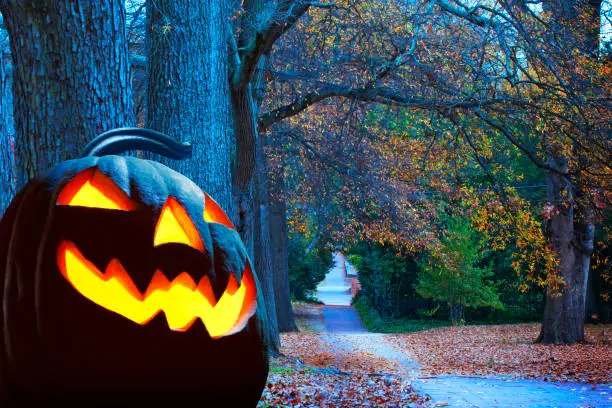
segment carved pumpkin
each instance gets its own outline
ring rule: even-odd
[[[215,201],[184,176],[157,162],[107,154],[132,149],[149,150],[179,159],[189,153],[183,146],[156,132],[139,129],[119,129],[100,136],[89,145],[86,157],[61,163],[43,176],[30,181],[16,196],[0,222],[0,278],[3,283],[0,338],[3,347],[0,368],[6,392],[0,402],[10,396],[11,403],[59,400],[64,403],[103,403],[114,400],[135,403],[190,400],[206,406],[255,406],[260,398],[268,373],[268,356],[264,336],[265,314],[258,283],[243,245],[233,225]]]

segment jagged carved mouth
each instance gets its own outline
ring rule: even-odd
[[[204,275],[197,284],[188,273],[183,272],[170,282],[161,270],[156,270],[144,294],[139,291],[128,273],[116,258],[109,262],[103,273],[80,252],[76,245],[70,241],[61,241],[57,253],[58,266],[63,276],[84,297],[104,308],[121,315],[137,324],[145,325],[159,313],[163,311],[170,329],[176,331],[187,331],[197,319],[201,320],[212,338],[219,338],[241,331],[256,310],[256,286],[252,272],[247,264],[242,276],[240,285],[234,276],[230,275],[226,289],[217,302],[208,277]]]

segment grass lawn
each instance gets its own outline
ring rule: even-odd
[[[365,303],[357,302],[353,305],[361,317],[362,322],[368,331],[382,333],[408,333],[442,327],[450,326],[452,324],[448,321],[438,320],[424,320],[404,318],[385,317],[381,317],[370,309]]]

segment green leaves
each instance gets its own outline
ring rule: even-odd
[[[306,236],[299,232],[293,231],[289,233],[288,247],[289,269],[289,276],[291,295],[298,300],[305,300],[311,297],[317,286],[324,278],[327,271],[333,264],[332,256],[331,252],[316,242],[316,236],[309,241]]]
[[[498,296],[496,285],[491,279],[493,273],[491,265],[482,263],[487,252],[483,247],[481,238],[471,225],[469,219],[460,215],[455,217],[449,217],[443,221],[445,225],[444,234],[440,240],[439,247],[429,251],[427,255],[419,261],[419,276],[415,291],[424,297],[447,302],[451,309],[451,319],[455,325],[462,322],[465,307],[489,306],[498,309],[504,308]]]

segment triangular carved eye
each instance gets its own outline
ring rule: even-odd
[[[94,208],[130,211],[135,210],[137,206],[115,183],[95,168],[91,168],[83,171],[74,176],[62,190],[59,195],[57,201],[58,205],[87,207]]]
[[[213,222],[222,224],[226,226],[231,229],[236,230],[229,218],[221,208],[216,202],[215,200],[211,198],[208,194],[204,192],[205,198],[205,205],[204,218],[206,222]]]
[[[168,243],[178,243],[188,245],[204,253],[204,246],[196,227],[185,210],[176,199],[169,196],[163,207],[155,230],[154,241],[154,246],[157,246]]]

